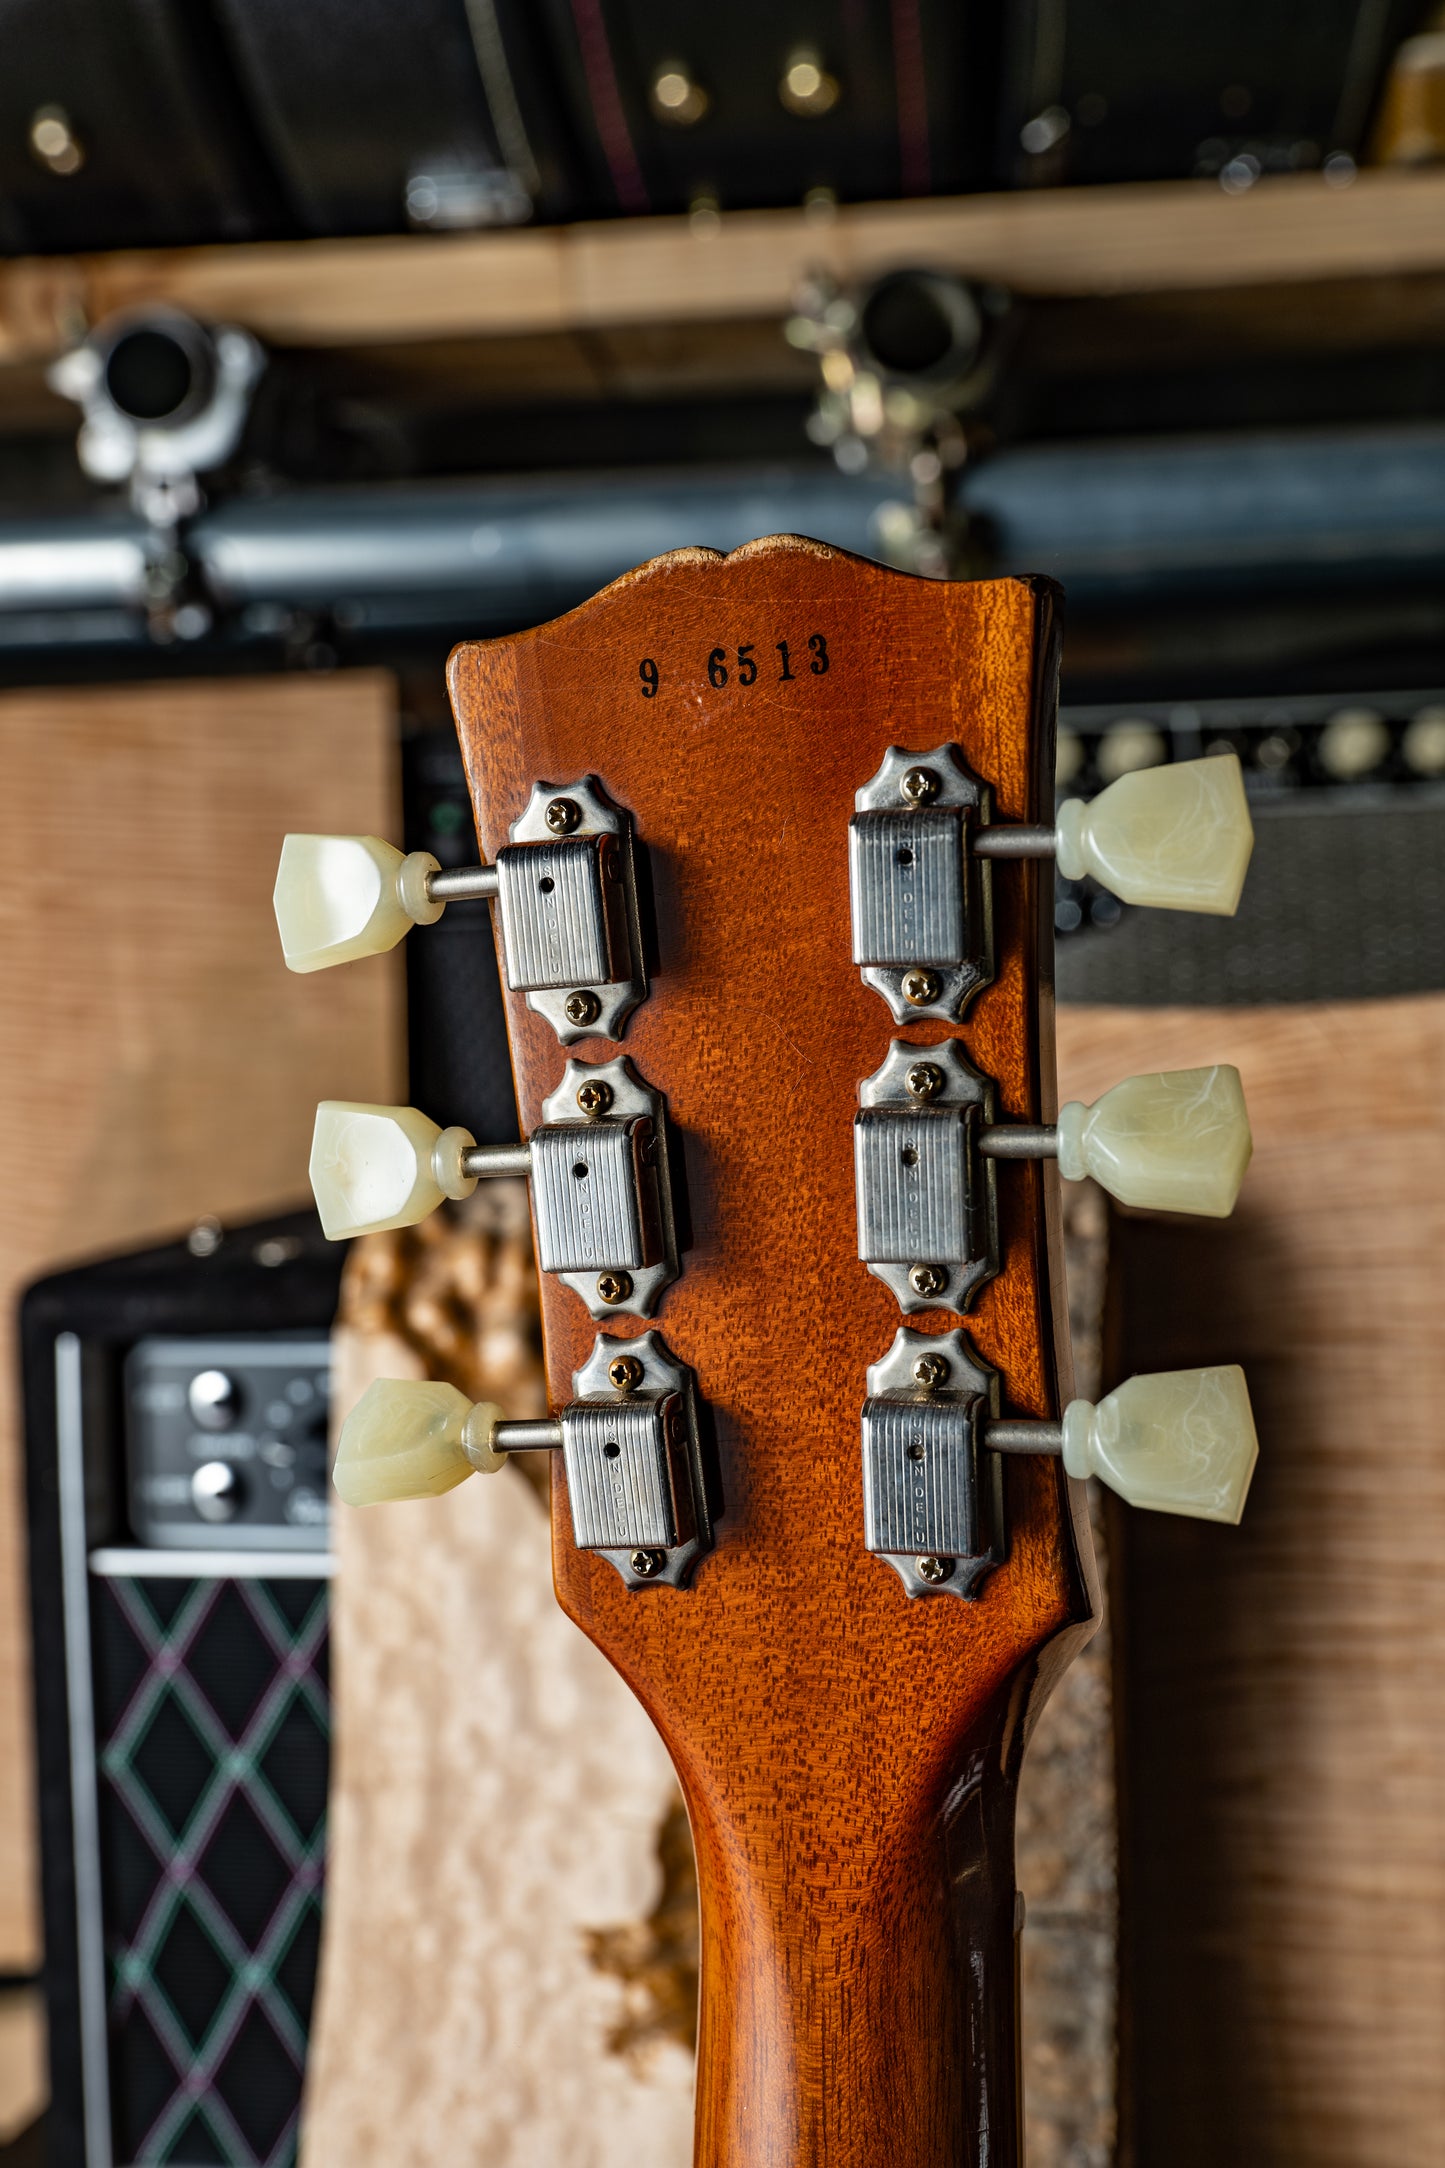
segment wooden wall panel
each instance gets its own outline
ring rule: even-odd
[[[395,957],[298,980],[283,968],[269,899],[281,834],[290,827],[391,832],[397,825],[393,689],[380,673],[0,695],[0,1301],[8,1316],[23,1284],[64,1261],[176,1233],[207,1212],[234,1219],[305,1199],[310,1125],[318,1096],[393,1097],[401,1076],[400,983]],[[13,1358],[0,1365],[0,1971],[29,1971],[38,1957],[22,1508]]]
[[[1062,1093],[1088,1098],[1128,1071],[1230,1059],[1242,1069],[1257,1149],[1231,1222],[1116,1220],[1112,1244],[1115,1374],[1239,1359],[1249,1375],[1262,1457],[1239,1531],[1120,1511],[1112,1553],[1122,1660],[1124,2094],[1134,2168],[1379,2168],[1435,2168],[1445,2138],[1445,1724],[1445,1339],[1438,1310],[1445,1236],[1445,997],[1248,1011],[1064,1011],[1058,1020]]]

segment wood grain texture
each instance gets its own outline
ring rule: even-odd
[[[866,280],[916,261],[1028,294],[1070,295],[1181,291],[1435,271],[1445,268],[1445,177],[1427,172],[1363,173],[1347,191],[1328,187],[1318,174],[1272,176],[1240,196],[1228,196],[1212,181],[1135,184],[848,206],[823,220],[792,209],[724,213],[715,231],[698,233],[686,218],[625,220],[480,235],[241,245],[16,261],[0,268],[0,364],[53,357],[111,310],[161,302],[248,326],[272,344],[322,346],[785,316],[800,277],[821,268],[843,281]]]
[[[554,1487],[554,1568],[560,1602],[618,1667],[653,1716],[679,1770],[697,1845],[703,1924],[697,2161],[708,2168],[873,2168],[902,2159],[1013,2162],[1018,2154],[1012,1810],[1019,1758],[1047,1681],[1089,1621],[1085,1535],[1057,1463],[1020,1459],[1007,1464],[1008,1558],[975,1601],[909,1601],[891,1570],[863,1550],[858,1426],[866,1365],[887,1350],[900,1319],[893,1300],[856,1260],[851,1127],[858,1080],[876,1068],[897,1028],[850,961],[846,831],[854,796],[892,741],[922,750],[953,738],[993,788],[1002,818],[1036,819],[1049,783],[1053,651],[1048,593],[1022,581],[950,586],[914,580],[795,538],[772,538],[726,558],[691,550],[656,561],[550,627],[456,651],[450,682],[485,855],[493,857],[539,776],[560,785],[590,770],[636,818],[655,893],[660,969],[625,1043],[644,1078],[665,1092],[682,1141],[694,1243],[659,1319],[670,1346],[696,1370],[716,1428],[725,1516],[692,1592],[627,1591],[608,1563],[574,1549],[562,1481]],[[1052,1415],[1065,1391],[1043,1229],[1051,1186],[1036,1167],[1013,1167],[1000,1187],[1004,1271],[980,1302],[973,1335],[1016,1413]],[[1053,1111],[1052,1059],[1036,868],[1020,865],[996,882],[1000,970],[960,1034],[1010,1115],[1036,1121]],[[532,1128],[564,1062],[549,1026],[508,997],[522,1123]],[[551,1399],[561,1403],[595,1332],[576,1297],[549,1281],[542,1292]],[[707,654],[753,642],[765,665],[755,687],[708,685]],[[807,640],[825,633],[832,667],[809,673]],[[791,642],[797,678],[777,683],[775,642]],[[641,699],[641,657],[659,663],[659,696]]]
[[[400,1007],[395,958],[300,981],[283,967],[269,900],[280,837],[288,827],[386,829],[394,823],[393,693],[387,677],[355,676],[15,693],[0,696],[0,761],[5,779],[0,847],[0,1295],[7,1307],[37,1273],[83,1256],[174,1234],[208,1211],[233,1219],[304,1199],[309,1132],[316,1098],[339,1092],[389,1099],[398,1084]],[[0,1364],[0,1970],[25,1972],[39,1961],[21,1495],[13,1365]]]
[[[521,1458],[494,1479],[377,1512],[338,1510],[332,1628],[335,1721],[321,1974],[308,2058],[302,2168],[529,2168],[553,2162],[572,2168],[676,2168],[690,2153],[692,2056],[675,2044],[636,2060],[610,2051],[609,2036],[626,2015],[624,1991],[589,1959],[588,1937],[643,1919],[657,1896],[656,1832],[676,1791],[665,1752],[634,1698],[554,1603],[548,1579],[549,1524],[530,1461]],[[430,1375],[525,1418],[544,1411],[531,1232],[521,1183],[484,1183],[465,1209],[352,1245],[335,1342],[333,1422],[338,1424],[372,1376]]]
[[[1228,1059],[1241,1068],[1256,1146],[1234,1219],[1222,1223],[1118,1220],[1111,1244],[1118,1303],[1114,1371],[1242,1361],[1256,1412],[1261,1456],[1242,1527],[1227,1531],[1147,1513],[1121,1517],[1113,1554],[1123,1643],[1125,2096],[1136,2168],[1379,2168],[1436,2168],[1445,2130],[1445,1474],[1440,1437],[1445,1361],[1438,1297],[1445,1241],[1445,996],[1271,1010],[1060,1013],[1060,1084],[1085,1099],[1128,1070]]]

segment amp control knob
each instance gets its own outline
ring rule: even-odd
[[[235,1517],[241,1502],[241,1480],[234,1466],[225,1461],[213,1460],[203,1464],[195,1470],[191,1480],[192,1503],[197,1514],[204,1521],[215,1524],[227,1523]]]
[[[195,1375],[189,1383],[187,1398],[191,1417],[199,1428],[214,1431],[227,1430],[234,1422],[239,1411],[241,1394],[236,1380],[226,1371],[211,1367]]]

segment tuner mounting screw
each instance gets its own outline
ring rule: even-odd
[[[939,1265],[919,1263],[911,1267],[908,1276],[910,1285],[915,1293],[924,1298],[940,1296],[947,1285],[947,1275]]]
[[[643,1370],[641,1362],[635,1357],[623,1355],[613,1359],[609,1364],[607,1373],[610,1383],[620,1393],[629,1393],[642,1382]]]
[[[568,994],[563,1006],[567,1020],[574,1025],[579,1026],[594,1023],[600,1014],[600,1003],[596,995],[587,990],[578,990]]]
[[[653,1549],[639,1549],[631,1552],[628,1561],[630,1569],[637,1578],[644,1580],[654,1578],[662,1571],[665,1562],[664,1555],[661,1551]]]
[[[554,834],[563,835],[570,834],[578,827],[581,816],[579,808],[575,801],[565,797],[559,797],[549,802],[545,809],[544,817],[547,828]]]
[[[933,1555],[919,1557],[916,1562],[916,1569],[921,1579],[930,1584],[936,1585],[944,1582],[951,1577],[953,1570],[952,1560]]]
[[[938,777],[933,771],[922,767],[914,767],[906,770],[899,782],[900,794],[910,806],[920,806],[930,803],[937,797],[940,786]]]
[[[937,1064],[925,1061],[912,1064],[906,1072],[905,1085],[909,1094],[916,1099],[926,1101],[935,1097],[944,1084],[943,1071]]]
[[[935,1353],[926,1353],[918,1358],[913,1367],[913,1376],[918,1385],[926,1389],[933,1389],[942,1385],[949,1376],[949,1364],[945,1357]]]
[[[603,1303],[614,1306],[626,1301],[633,1293],[633,1280],[626,1271],[614,1270],[600,1273],[596,1285],[597,1295]]]
[[[929,968],[913,967],[903,974],[902,989],[905,999],[915,1007],[928,1007],[938,1001],[942,990],[942,983],[938,974]]]
[[[584,1083],[577,1089],[576,1103],[582,1114],[593,1117],[605,1114],[612,1105],[614,1094],[611,1086],[604,1081],[594,1080]]]

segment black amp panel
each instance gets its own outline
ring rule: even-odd
[[[34,1631],[43,1879],[52,2097],[45,2133],[49,2168],[290,2167],[296,2156],[304,2061],[319,1947],[329,1755],[326,1439],[331,1325],[342,1257],[307,1214],[231,1231],[203,1221],[186,1242],[61,1273],[29,1290],[21,1314]]]

